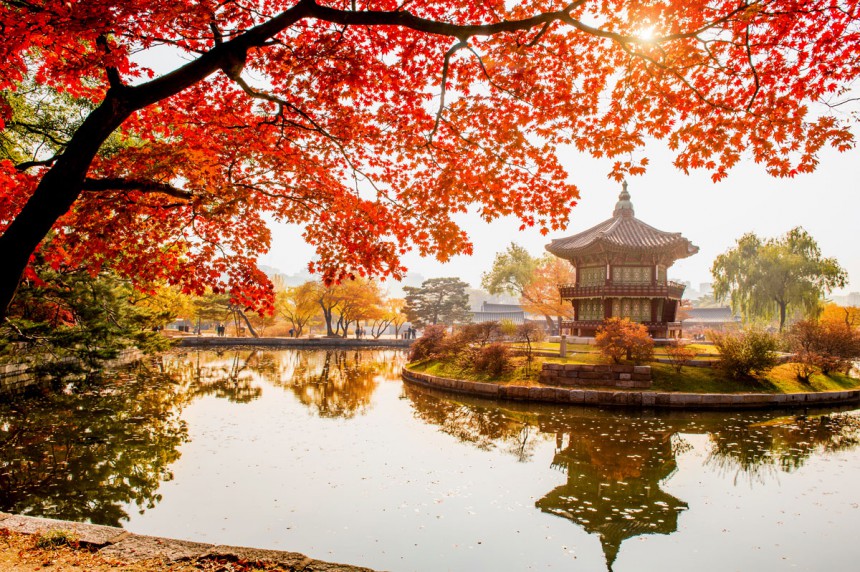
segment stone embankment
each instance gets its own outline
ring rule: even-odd
[[[156,559],[162,560],[168,565],[175,562],[211,558],[227,558],[252,562],[265,562],[291,570],[337,572],[373,572],[372,569],[316,560],[299,553],[200,543],[188,541],[141,535],[130,533],[121,528],[0,513],[0,530],[7,530],[27,534],[46,534],[52,531],[61,531],[72,536],[81,544],[97,550],[101,555],[127,563]]]
[[[699,394],[617,389],[570,389],[565,387],[533,386],[476,382],[439,377],[412,371],[404,367],[402,371],[403,380],[427,387],[495,399],[592,406],[608,406],[650,408],[709,409],[799,408],[854,403],[860,402],[860,390],[781,394],[747,393],[717,394]]]
[[[546,385],[575,386],[603,386],[627,389],[646,389],[652,387],[651,366],[617,365],[560,364],[550,363],[545,363],[539,377],[539,382]]]
[[[41,378],[37,373],[37,364],[30,359],[15,363],[0,364],[0,395],[17,395],[23,393],[29,388],[38,386],[50,380]],[[120,352],[115,359],[103,361],[104,367],[114,367],[134,362],[140,359],[143,355],[138,349],[127,349]],[[77,363],[77,359],[72,356],[53,360],[57,364],[68,364]]]

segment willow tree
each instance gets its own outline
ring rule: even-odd
[[[255,261],[269,246],[268,219],[299,224],[318,255],[309,267],[329,282],[364,274],[403,276],[402,254],[413,249],[444,261],[473,247],[452,215],[472,207],[486,220],[510,214],[545,232],[562,228],[579,195],[556,154],[566,144],[588,155],[613,159],[612,177],[643,173],[645,141],[661,138],[676,152],[675,165],[684,170],[704,168],[720,180],[746,153],[773,175],[788,176],[813,170],[825,145],[844,150],[854,146],[846,88],[859,74],[858,0],[539,0],[526,2],[439,0],[1,0],[0,5],[0,154],[0,317],[4,315],[35,251],[55,267],[98,269],[106,265],[125,276],[181,285],[186,291],[229,290],[236,304],[270,305],[271,286]],[[72,111],[58,111],[46,103],[45,89],[73,98]],[[161,70],[167,51],[177,55],[175,69]],[[60,113],[56,122],[42,116]]]
[[[730,299],[733,311],[741,314],[744,318],[778,319],[780,333],[783,329],[790,309],[800,311],[807,315],[817,314],[820,309],[820,303],[825,294],[846,284],[847,274],[834,258],[822,257],[818,244],[804,229],[798,227],[791,230],[782,237],[763,240],[752,233],[744,234],[737,242],[735,247],[717,257],[711,269],[714,279],[714,296],[721,300]]]

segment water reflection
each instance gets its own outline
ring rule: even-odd
[[[611,417],[582,417],[570,420],[563,431],[555,433],[557,445],[552,467],[567,472],[567,483],[551,491],[535,504],[543,511],[569,519],[589,533],[599,535],[608,569],[611,569],[623,541],[640,534],[670,534],[678,529],[678,513],[687,508],[687,504],[662,490],[660,484],[671,476],[677,469],[672,429],[663,427],[647,431],[637,423],[621,423]]]
[[[194,352],[174,354],[166,354],[160,358],[161,370],[172,376],[187,389],[192,397],[212,396],[236,403],[248,403],[262,396],[262,389],[258,384],[258,373],[262,368],[258,362],[267,363],[266,359],[259,356],[259,352],[252,350],[224,352]]]
[[[281,362],[278,373],[274,380],[275,384],[291,391],[301,403],[310,408],[322,417],[338,417],[349,418],[368,409],[373,394],[383,376],[392,379],[394,368],[400,360],[395,352],[371,352],[326,350],[317,352],[296,352],[290,355],[290,359]]]
[[[479,399],[456,397],[408,384],[406,391],[418,418],[438,425],[441,431],[483,450],[498,448],[526,461],[530,435],[532,448],[540,436],[555,438],[555,453],[550,467],[567,474],[567,482],[544,495],[535,505],[541,511],[568,519],[600,540],[607,569],[611,570],[624,540],[644,534],[671,534],[679,528],[679,516],[689,505],[661,488],[677,470],[677,456],[691,449],[683,434],[708,434],[711,445],[705,464],[720,472],[761,484],[781,471],[790,472],[802,466],[813,454],[852,450],[860,443],[860,415],[830,412],[819,415],[788,416],[767,412],[732,414],[713,412],[671,412],[661,413],[605,411],[600,409],[551,407],[512,403],[496,404]]]
[[[398,382],[404,354],[394,351],[272,351],[235,349],[168,353],[137,371],[80,391],[0,405],[0,510],[115,525],[130,519],[130,527],[154,516],[160,528],[149,533],[184,535],[184,529],[168,527],[205,506],[212,512],[200,527],[228,528],[223,522],[244,511],[253,521],[233,523],[232,535],[257,525],[272,531],[272,546],[320,523],[314,537],[335,550],[339,537],[348,549],[365,537],[394,546],[419,546],[408,534],[414,527],[420,535],[437,526],[434,538],[445,538],[453,521],[460,535],[489,530],[499,533],[497,564],[503,568],[516,556],[517,536],[502,536],[528,520],[536,529],[550,521],[568,535],[575,527],[600,541],[606,568],[613,568],[627,539],[642,535],[669,535],[690,527],[687,515],[711,517],[697,496],[678,481],[698,482],[706,472],[714,482],[772,488],[776,479],[823,455],[856,449],[860,438],[860,416],[831,411],[794,416],[777,413],[638,412],[497,402],[442,393]],[[377,552],[372,544],[353,559],[349,552],[337,559],[396,570],[396,563],[367,561]],[[529,546],[537,557],[550,559],[550,540]],[[427,563],[439,569],[469,569],[446,561]],[[426,550],[452,556],[443,542]],[[346,531],[340,537],[325,526],[334,521]],[[226,491],[217,504],[211,502],[213,489]],[[236,491],[247,482],[254,482],[254,493]],[[420,568],[417,554],[404,568]],[[159,490],[175,469],[178,479]],[[523,483],[538,484],[522,496]],[[331,439],[342,429],[350,434],[343,439]],[[182,414],[196,425],[186,429]],[[277,523],[289,520],[289,533]],[[496,512],[493,503],[510,504]]]
[[[764,484],[769,478],[775,478],[778,472],[791,472],[803,466],[810,456],[817,452],[829,453],[854,449],[860,441],[860,417],[853,415],[835,415],[823,414],[810,416],[793,416],[736,424],[728,423],[710,434],[712,448],[706,463],[725,475],[731,475],[736,483],[741,479]]]
[[[0,404],[0,510],[4,511],[117,526],[128,517],[125,506],[134,502],[141,511],[154,506],[162,498],[157,491],[161,483],[172,478],[169,467],[179,456],[178,448],[187,438],[187,427],[178,415],[187,397],[170,378],[147,369],[121,376],[86,388],[48,397],[23,399]]]
[[[292,392],[300,402],[322,417],[350,417],[367,410],[380,379],[395,379],[405,359],[403,352],[379,350],[346,351],[340,350],[302,351],[263,351],[252,349],[234,349],[225,351],[200,351],[166,354],[162,359],[163,370],[173,375],[188,388],[193,397],[210,395],[238,403],[248,403],[263,396],[263,385],[269,384]]]
[[[404,394],[413,405],[415,416],[422,420],[439,426],[441,430],[463,442],[467,442],[482,450],[490,450],[502,443],[505,450],[516,456],[519,461],[526,462],[531,458],[539,433],[536,429],[537,418],[527,412],[519,413],[493,406],[490,402],[479,402],[434,392],[406,384],[404,388]]]

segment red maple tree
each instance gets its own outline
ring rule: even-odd
[[[331,282],[353,274],[403,275],[399,257],[411,249],[443,259],[472,250],[467,236],[450,217],[474,204],[486,220],[509,214],[544,230],[562,228],[578,195],[555,153],[560,144],[616,161],[612,176],[642,173],[646,161],[632,158],[649,137],[668,141],[680,169],[705,168],[718,180],[746,153],[778,177],[812,170],[823,145],[846,149],[854,145],[847,118],[832,111],[858,72],[858,0],[534,0],[530,2],[425,0],[6,0],[0,3],[0,158],[0,316],[4,313],[35,251],[56,266],[110,267],[137,280],[164,280],[198,291],[206,285],[231,290],[237,302],[266,306],[271,289],[254,261],[269,245],[268,218],[300,224],[319,255],[311,267]],[[169,49],[188,60],[167,73],[154,74],[156,57]],[[73,99],[65,115],[44,116],[59,96]],[[11,153],[9,141],[30,142]]]

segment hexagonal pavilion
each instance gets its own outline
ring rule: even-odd
[[[551,253],[570,262],[575,267],[576,283],[559,285],[561,297],[571,302],[574,309],[574,320],[561,322],[561,332],[579,336],[592,336],[605,318],[624,317],[644,324],[654,338],[679,337],[681,332],[678,310],[685,286],[668,280],[667,271],[674,261],[694,255],[699,249],[680,234],[661,231],[635,218],[626,180],[611,218],[589,229],[569,237],[554,240],[544,248]]]

